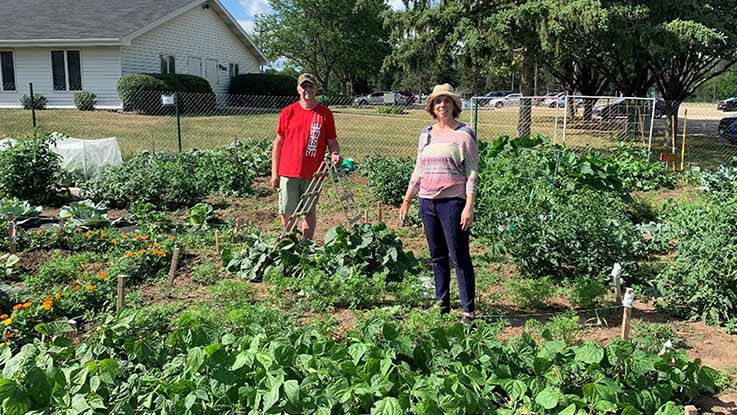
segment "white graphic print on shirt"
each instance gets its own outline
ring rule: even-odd
[[[321,127],[321,117],[316,114],[313,118],[310,130],[309,137],[306,149],[305,155],[308,157],[317,157],[317,150]]]

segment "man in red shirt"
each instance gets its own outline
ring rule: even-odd
[[[284,108],[281,112],[272,151],[272,171],[270,185],[274,191],[279,191],[279,210],[282,227],[285,227],[289,216],[295,211],[301,197],[324,158],[326,148],[330,149],[332,162],[338,164],[341,160],[333,115],[329,109],[316,100],[317,80],[312,74],[304,73],[298,77],[297,91],[300,97],[299,101]],[[305,218],[302,227],[304,239],[313,239],[316,223],[316,204]]]

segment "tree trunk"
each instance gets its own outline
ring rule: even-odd
[[[532,119],[532,99],[528,98],[534,95],[533,87],[534,75],[534,54],[527,48],[524,52],[522,60],[520,82],[520,91],[523,97],[529,97],[520,100],[520,105],[518,119],[517,136],[524,137],[531,135]]]
[[[592,119],[593,113],[593,108],[596,101],[596,99],[590,98],[585,98],[584,101],[584,105],[583,120],[585,121],[589,121]]]

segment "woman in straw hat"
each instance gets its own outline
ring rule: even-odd
[[[475,275],[469,251],[469,229],[473,220],[478,154],[475,135],[471,129],[456,119],[462,110],[461,100],[451,85],[436,85],[427,100],[425,109],[435,120],[434,124],[423,129],[419,141],[416,164],[400,210],[400,220],[405,221],[410,203],[419,194],[419,208],[432,260],[432,267],[435,280],[436,298],[442,313],[450,313],[450,261],[455,266],[463,311],[462,322],[467,325],[472,323],[475,311]]]

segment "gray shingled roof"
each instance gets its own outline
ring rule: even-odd
[[[193,2],[195,0],[0,0],[0,40],[81,39],[119,39]]]

